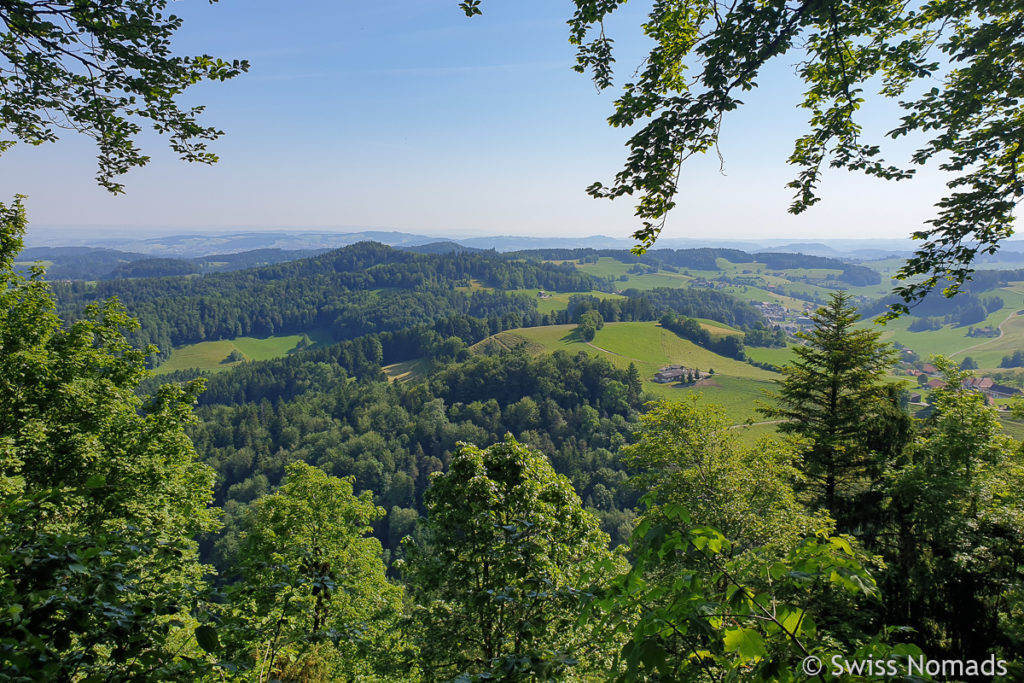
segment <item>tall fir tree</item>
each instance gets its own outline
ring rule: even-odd
[[[840,530],[848,530],[853,521],[852,502],[865,493],[864,479],[875,479],[880,472],[881,462],[899,451],[909,438],[909,417],[895,405],[899,395],[889,389],[884,377],[895,362],[895,351],[880,341],[880,331],[855,327],[860,318],[847,292],[834,293],[828,304],[812,314],[813,329],[796,335],[805,344],[794,347],[795,361],[782,369],[784,377],[779,392],[770,394],[773,403],[760,406],[759,411],[767,417],[783,420],[779,431],[804,437],[808,442],[803,454],[803,468],[814,494],[814,501],[829,510],[839,523]],[[871,448],[881,434],[886,434],[885,447]]]

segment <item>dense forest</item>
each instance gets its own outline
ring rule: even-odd
[[[720,258],[732,263],[761,263],[773,270],[800,269],[837,269],[841,271],[835,281],[851,286],[879,284],[882,278],[878,272],[870,268],[827,257],[777,252],[765,252],[749,253],[741,250],[724,248],[672,249],[651,249],[640,255],[624,250],[588,249],[545,249],[517,252],[526,257],[552,260],[593,262],[602,257],[612,258],[621,262],[650,268],[649,272],[656,272],[659,268],[721,271],[716,259]]]
[[[145,277],[163,277],[191,273],[225,272],[267,265],[314,256],[327,251],[326,249],[303,249],[289,250],[272,248],[256,249],[231,254],[213,254],[198,258],[160,258],[145,254],[90,247],[36,247],[25,249],[19,256],[18,270],[26,275],[32,263],[37,261],[48,262],[47,273],[50,280],[100,280]]]
[[[88,305],[116,296],[142,324],[131,340],[138,345],[156,344],[166,354],[172,346],[247,335],[267,336],[322,329],[338,341],[376,332],[397,330],[458,313],[480,318],[511,313],[528,314],[536,311],[536,303],[527,296],[480,289],[459,292],[456,287],[470,289],[473,281],[498,289],[546,288],[555,291],[591,291],[597,282],[572,268],[525,262],[490,254],[419,255],[374,243],[362,243],[315,257],[243,271],[211,274],[201,277],[112,280],[95,283],[60,283],[56,288],[62,312],[72,320],[82,317]]]
[[[745,345],[784,345],[787,337],[751,306],[713,289],[656,289],[608,299],[589,293],[603,284],[572,269],[487,253],[415,254],[366,243],[291,263],[228,274],[70,284],[23,278],[12,267],[24,214],[6,206],[0,318],[0,451],[3,522],[0,549],[0,676],[10,680],[482,681],[487,680],[799,681],[809,662],[823,662],[820,680],[894,680],[1019,680],[1024,673],[1016,656],[1024,642],[1024,459],[1020,443],[1002,435],[995,415],[953,362],[933,359],[944,375],[926,419],[912,419],[888,373],[895,355],[873,330],[860,329],[850,299],[840,292],[817,312],[761,412],[780,432],[749,445],[739,440],[721,410],[694,399],[651,403],[635,365],[618,368],[595,356],[476,344],[501,331],[534,325],[651,321],[713,352],[742,359]],[[209,374],[195,370],[148,377],[140,334],[204,340],[269,323],[275,331],[333,324],[339,341]],[[535,299],[503,290],[517,287],[576,292],[562,310],[539,314]],[[418,381],[387,382],[382,366],[413,359],[422,366]],[[711,335],[695,318],[710,318],[746,332]],[[116,293],[141,326],[119,304],[100,300]]]

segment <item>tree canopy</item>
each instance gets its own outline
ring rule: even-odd
[[[943,280],[949,296],[969,277],[971,263],[978,254],[995,253],[1001,240],[1012,234],[1013,210],[1024,194],[1018,169],[1024,113],[1019,104],[1024,13],[1018,3],[999,0],[904,2],[893,0],[826,0],[818,3],[789,0],[655,0],[642,30],[655,43],[634,76],[624,85],[608,123],[616,127],[641,126],[628,142],[629,158],[610,186],[595,181],[587,190],[592,196],[611,199],[637,194],[636,215],[643,224],[634,234],[640,253],[654,244],[677,199],[680,166],[691,156],[716,150],[725,115],[741,106],[743,94],[757,87],[762,69],[773,60],[798,58],[797,73],[806,85],[800,106],[809,116],[807,132],[796,140],[788,161],[799,170],[788,186],[796,192],[789,210],[798,215],[819,201],[818,188],[824,167],[843,168],[890,180],[910,179],[918,166],[933,164],[951,174],[946,195],[937,204],[938,213],[912,236],[925,242],[899,271],[901,303],[891,305],[891,313],[903,312]],[[598,89],[613,87],[613,39],[605,33],[605,21],[624,0],[574,0],[575,11],[569,22],[570,42],[577,46],[575,71],[590,73]],[[897,101],[904,112],[885,135],[891,139],[920,134],[924,141],[905,164],[886,161],[880,141],[864,139],[861,107],[869,89],[878,89],[875,96]],[[459,3],[468,16],[480,13],[480,0]]]
[[[196,535],[218,528],[215,511],[209,508],[215,472],[200,462],[184,428],[203,381],[162,387],[145,401],[135,393],[136,384],[146,375],[145,353],[130,346],[122,332],[135,324],[115,302],[90,308],[85,318],[66,327],[54,312],[53,296],[37,268],[29,280],[12,272],[26,222],[23,208],[17,199],[10,207],[0,203],[0,606],[0,678],[7,680],[79,680],[83,678],[150,680],[190,679],[209,667],[204,654],[193,644],[194,619],[204,608],[206,567],[198,561]]]
[[[506,680],[573,679],[567,668],[590,669],[606,655],[607,643],[598,643],[578,623],[581,610],[580,590],[598,576],[614,574],[623,567],[607,549],[608,538],[599,528],[597,520],[583,507],[568,478],[556,474],[545,457],[509,437],[485,450],[465,443],[454,455],[447,473],[435,475],[425,498],[428,513],[424,526],[426,545],[409,547],[409,584],[417,605],[423,666],[434,680],[469,680],[473,676]]]
[[[244,60],[223,61],[207,55],[181,56],[172,53],[171,39],[183,21],[174,14],[165,14],[167,0],[115,0],[106,2],[1,0],[0,13],[0,126],[15,140],[0,140],[0,154],[18,141],[35,145],[58,140],[57,128],[75,131],[93,138],[99,149],[97,183],[116,194],[124,189],[115,179],[134,167],[145,165],[150,159],[134,144],[146,121],[157,132],[167,136],[172,150],[185,160],[212,164],[218,158],[206,149],[206,142],[219,136],[221,131],[198,122],[203,106],[182,107],[180,97],[188,87],[205,80],[227,80],[249,69]]]

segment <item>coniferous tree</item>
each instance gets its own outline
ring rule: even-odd
[[[838,291],[831,298],[829,304],[811,315],[815,327],[796,336],[806,343],[794,347],[795,361],[782,369],[784,377],[778,392],[770,395],[774,402],[758,408],[765,416],[783,420],[780,431],[805,437],[809,443],[803,455],[804,470],[813,488],[815,501],[830,511],[844,530],[849,521],[849,503],[862,487],[856,482],[884,456],[866,446],[878,430],[894,432],[905,443],[909,435],[908,417],[901,411],[891,411],[894,395],[885,388],[884,376],[895,361],[895,351],[879,341],[880,331],[856,328],[859,316],[847,293]],[[900,444],[890,443],[887,451],[898,452]]]

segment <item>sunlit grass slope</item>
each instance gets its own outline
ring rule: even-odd
[[[539,298],[537,293],[541,290],[535,289],[514,290],[523,293],[531,297],[536,299],[539,312],[543,314],[565,309],[567,308],[571,297],[579,295],[592,296],[601,299],[625,299],[622,295],[598,291],[580,292],[544,292],[549,296],[546,298]]]
[[[493,338],[504,347],[513,347],[522,342],[532,354],[560,350],[575,352],[581,351],[606,359],[621,369],[634,363],[641,375],[645,391],[660,399],[673,400],[692,394],[700,394],[702,401],[714,402],[724,406],[730,419],[735,423],[759,419],[753,400],[762,398],[764,389],[773,389],[778,375],[714,353],[683,339],[653,322],[636,323],[607,323],[589,344],[574,334],[575,325],[564,325],[517,329],[501,333]],[[671,364],[677,364],[706,371],[713,369],[716,375],[697,386],[684,388],[654,382],[653,377],[660,368]]]
[[[302,338],[302,334],[274,336],[266,338],[241,337],[230,340],[211,341],[182,346],[174,349],[169,358],[154,371],[157,375],[185,369],[198,369],[212,371],[219,371],[235,366],[239,362],[229,363],[222,362],[234,351],[238,351],[248,360],[255,361],[268,360],[285,356],[297,346]],[[316,332],[310,332],[309,337],[314,344],[330,343],[329,336]]]

